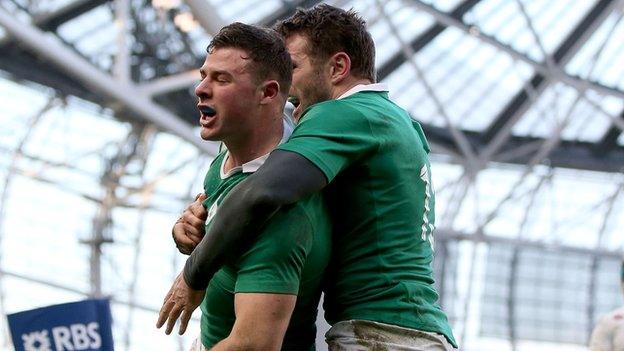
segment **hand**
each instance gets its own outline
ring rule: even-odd
[[[172,235],[177,248],[182,254],[190,255],[194,249],[199,244],[205,233],[205,221],[207,217],[207,212],[201,203],[206,199],[206,195],[202,193],[197,195],[195,201],[188,206],[175,224],[172,230]]]
[[[177,276],[177,277],[165,298],[159,316],[156,326],[160,329],[167,321],[166,335],[170,334],[178,318],[180,318],[180,322],[179,335],[183,335],[186,330],[189,321],[193,312],[201,303],[205,294],[205,290],[194,290],[189,287],[184,280],[182,273]]]

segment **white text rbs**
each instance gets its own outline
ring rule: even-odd
[[[37,331],[22,335],[23,345],[25,351],[52,351],[51,344],[53,340],[56,351],[75,351],[99,349],[102,343],[101,337],[98,330],[100,325],[96,322],[92,322],[88,324],[73,324],[69,326],[60,326],[52,328],[52,339],[51,341],[47,330]]]

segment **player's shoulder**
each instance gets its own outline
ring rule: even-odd
[[[334,99],[320,102],[311,106],[306,114],[310,116],[325,116],[339,114],[342,116],[361,116],[363,115],[362,111],[353,104],[351,100],[345,99]]]
[[[358,130],[357,127],[366,125],[369,123],[361,123],[368,118],[362,111],[356,108],[350,102],[339,100],[328,100],[316,104],[310,107],[302,117],[298,125],[299,129],[313,128],[320,131],[331,130],[342,130],[346,128],[349,130]]]

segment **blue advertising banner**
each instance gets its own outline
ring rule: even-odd
[[[94,299],[78,302],[62,304],[7,315],[14,345],[16,351],[113,351],[113,341],[111,327],[111,314],[109,301],[105,299]]]

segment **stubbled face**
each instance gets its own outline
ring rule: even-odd
[[[293,64],[293,72],[292,83],[289,94],[290,100],[296,107],[293,112],[293,116],[297,122],[303,111],[308,107],[316,103],[331,99],[331,85],[329,80],[329,76],[325,73],[328,67],[324,63],[314,62],[308,54],[308,41],[304,36],[296,34],[286,38],[286,43],[287,49],[290,54]]]
[[[195,89],[195,93],[199,99],[198,106],[200,112],[201,138],[205,140],[233,141],[233,139],[244,137],[246,128],[251,128],[248,122],[253,114],[253,109],[259,106],[256,102],[258,98],[258,87],[254,82],[248,67],[250,61],[246,52],[240,49],[232,48],[218,48],[208,55],[203,65],[200,69],[201,81]]]

